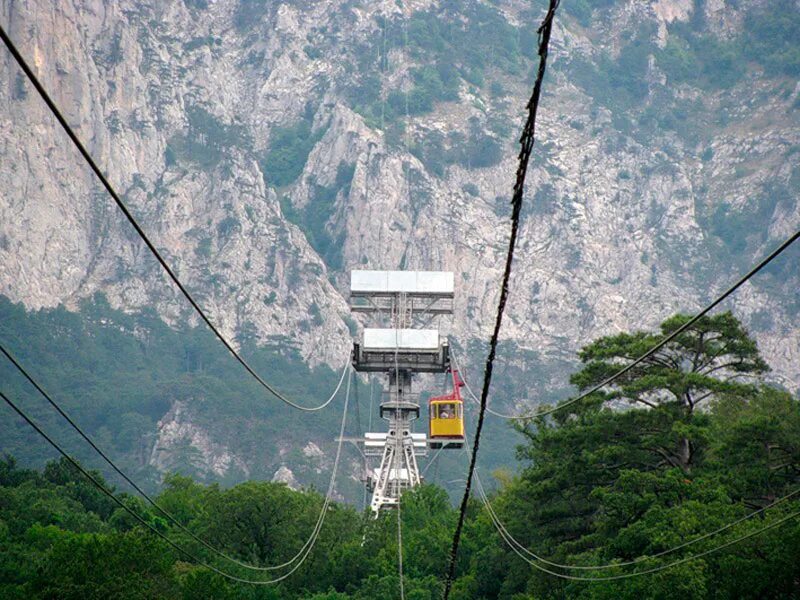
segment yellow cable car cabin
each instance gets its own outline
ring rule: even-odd
[[[429,398],[429,439],[430,447],[434,449],[443,448],[455,449],[462,448],[465,440],[464,433],[463,403],[460,393],[460,388],[464,385],[459,376],[457,370],[452,370],[453,382],[453,392],[447,395]]]

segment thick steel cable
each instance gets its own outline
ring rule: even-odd
[[[486,362],[479,414],[466,485],[459,512],[459,516],[453,539],[448,570],[446,576],[443,599],[448,600],[455,574],[457,554],[466,514],[485,413],[501,325],[508,294],[510,277],[516,240],[518,233],[525,182],[528,164],[535,140],[535,124],[546,66],[549,44],[555,12],[560,0],[550,0],[548,10],[538,30],[539,38],[539,66],[531,97],[527,105],[528,115],[520,140],[519,162],[512,201],[511,230],[495,325]]]
[[[408,41],[406,6],[405,2],[401,2],[400,7],[402,18],[403,46],[403,84],[405,99],[405,124],[404,139],[405,153],[408,154],[409,148],[409,142],[408,138],[410,121],[407,77],[409,72]],[[403,329],[411,324],[405,322],[406,303],[407,299],[401,294],[396,310],[395,337],[394,362],[395,378],[395,401],[398,405],[400,401],[399,350],[399,336]],[[393,457],[393,464],[388,468],[395,470],[398,514],[398,540],[401,541],[400,506],[402,487],[399,482],[403,452],[404,434],[402,438],[400,428],[395,427],[395,449]],[[404,600],[404,589],[402,557],[402,551],[399,544],[398,556],[399,584],[401,599]],[[406,162],[404,174],[409,207],[411,206],[410,171],[410,162]],[[409,227],[403,256],[407,257],[413,227]],[[394,415],[396,416],[400,413],[398,408]],[[410,468],[407,474],[410,480]],[[406,260],[406,265],[410,261]]]
[[[688,321],[668,335],[639,357],[618,371],[573,399],[565,401],[549,409],[534,412],[527,415],[506,415],[489,411],[497,416],[508,419],[528,420],[549,415],[574,404],[584,399],[608,385],[650,357],[679,335],[688,329],[732,294],[740,287],[765,267],[800,238],[800,230],[798,230],[719,296]]]
[[[278,399],[290,406],[301,411],[311,412],[321,410],[324,406],[306,407],[294,402],[277,390],[257,373],[215,326],[166,261],[142,228],[84,146],[18,50],[1,25],[0,28],[0,37],[17,63],[80,153],[131,225],[164,270],[203,321],[231,354],[260,385]]]
[[[24,377],[47,401],[59,414],[123,480],[127,482],[135,491],[168,520],[193,539],[215,554],[244,568],[256,571],[268,571],[277,570],[289,565],[299,558],[306,545],[288,562],[278,565],[265,567],[248,564],[228,555],[198,536],[181,523],[177,518],[164,508],[123,471],[70,416],[0,342],[0,351]],[[348,362],[331,399],[336,395],[350,366]]]
[[[381,74],[380,90],[381,102],[381,132],[385,137],[385,111],[386,99],[384,86],[385,74],[388,70],[389,61],[386,51],[386,34],[388,27],[388,14],[386,10],[386,0],[383,0],[382,4],[383,14],[382,43],[382,55],[379,63]]]
[[[511,540],[507,537],[502,524],[497,522],[490,511],[490,517],[499,534],[510,548],[522,559],[536,569],[555,577],[568,580],[594,583],[608,581],[627,579],[639,576],[651,574],[671,568],[678,565],[693,561],[719,551],[772,529],[800,516],[800,511],[796,511],[768,525],[728,541],[722,544],[694,555],[685,557],[666,564],[636,572],[609,576],[592,577],[571,575],[553,571],[540,565],[538,561],[531,559],[518,549]],[[482,488],[479,482],[478,487],[480,492]]]
[[[312,541],[302,559],[287,573],[277,578],[270,580],[250,580],[230,574],[199,558],[169,538],[144,519],[141,515],[126,504],[100,482],[52,439],[23,411],[0,390],[0,397],[39,434],[103,493],[107,496],[136,520],[192,562],[208,569],[225,578],[235,582],[257,585],[267,585],[277,583],[287,578],[299,568],[310,553],[317,538],[330,502],[330,492],[322,505],[326,508],[322,512]],[[349,397],[349,378],[343,413],[342,426],[340,430],[340,440],[343,435]],[[339,460],[342,443],[339,441],[336,457],[334,464],[334,474]],[[329,489],[329,493],[333,487],[333,480]]]

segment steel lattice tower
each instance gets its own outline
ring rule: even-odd
[[[368,486],[372,491],[371,508],[377,514],[381,509],[396,507],[403,491],[422,483],[416,457],[427,454],[427,433],[413,433],[414,422],[420,417],[419,395],[413,392],[412,383],[416,373],[444,373],[449,367],[449,347],[441,338],[438,329],[414,328],[415,324],[427,328],[437,316],[453,314],[454,278],[451,272],[385,271],[352,271],[350,297],[352,312],[365,314],[384,328],[365,328],[361,340],[354,343],[353,365],[358,372],[385,374],[386,379],[380,405],[380,417],[388,422],[388,432],[367,432],[363,438],[346,438],[363,446],[366,459],[381,458],[376,468],[369,468],[365,478]]]

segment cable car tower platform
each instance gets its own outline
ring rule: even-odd
[[[381,396],[380,417],[388,422],[388,432],[367,432],[364,438],[347,440],[364,445],[364,457],[381,457],[377,468],[369,469],[366,478],[367,487],[372,491],[371,508],[377,515],[380,510],[397,506],[402,491],[422,483],[416,457],[426,455],[428,444],[426,433],[413,433],[413,422],[420,417],[419,395],[412,392],[412,381],[415,373],[443,373],[450,368],[449,348],[447,342],[442,340],[438,328],[429,328],[436,316],[453,314],[454,278],[453,272],[407,271],[357,271],[351,271],[350,303],[351,311],[368,315],[374,324],[382,327],[364,328],[362,340],[354,342],[353,365],[358,372],[386,374],[386,385]]]

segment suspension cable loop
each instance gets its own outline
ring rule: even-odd
[[[270,585],[285,580],[301,566],[310,553],[319,535],[329,504],[341,453],[342,441],[347,414],[350,387],[348,378],[347,392],[344,405],[342,422],[334,467],[334,476],[329,487],[329,493],[323,502],[323,508],[311,541],[302,557],[290,571],[276,578],[269,580],[249,580],[226,572],[190,552],[172,540],[146,520],[143,516],[120,499],[88,471],[45,432],[20,408],[5,394],[0,390],[0,397],[24,420],[55,449],[97,488],[142,525],[192,562],[206,568],[227,579],[235,582],[256,585]]]
[[[800,487],[794,490],[788,494],[759,509],[749,513],[721,527],[668,549],[649,555],[643,555],[632,560],[600,565],[570,565],[551,561],[527,549],[510,533],[497,514],[486,493],[480,478],[479,473],[476,469],[476,480],[484,505],[496,523],[496,527],[503,530],[506,539],[523,553],[538,562],[557,568],[568,570],[596,571],[631,566],[678,551],[723,532],[789,500],[800,494]]]
[[[178,277],[140,225],[76,134],[20,53],[4,29],[0,25],[0,37],[10,53],[79,152],[128,221],[164,270],[201,319],[235,359],[261,386],[278,399],[295,409],[307,412],[321,410],[325,406],[313,407],[305,407],[293,401],[280,392],[258,374],[233,346],[214,324]]]
[[[221,557],[244,568],[255,571],[268,571],[277,570],[289,565],[299,557],[300,552],[288,562],[280,565],[263,567],[249,564],[233,557],[220,550],[198,536],[190,530],[146,492],[128,475],[98,446],[90,435],[86,433],[37,381],[33,377],[10,352],[0,342],[0,351],[39,393],[59,414],[119,476],[125,481],[144,499],[169,521],[207,549]],[[349,361],[346,365],[338,384],[328,403],[337,395],[346,374],[350,367]],[[305,545],[301,550],[305,549]]]
[[[567,565],[550,561],[530,551],[514,538],[500,520],[489,499],[481,480],[479,470],[475,468],[475,479],[481,500],[500,536],[512,550],[516,554],[531,566],[545,573],[562,579],[591,582],[625,579],[657,572],[706,556],[778,526],[800,515],[800,511],[796,511],[769,525],[753,532],[746,534],[703,552],[676,560],[670,563],[631,573],[616,575],[606,575],[594,577],[578,576],[556,572],[541,566],[540,562],[555,568],[579,570],[599,570],[629,566],[663,556],[709,538],[764,512],[800,494],[800,487],[768,505],[713,531],[669,549],[651,555],[639,557],[631,561],[602,565],[588,566]],[[467,444],[464,445],[465,455],[471,459],[472,455]]]
[[[514,538],[501,522],[484,492],[484,503],[488,511],[493,513],[499,525],[504,529],[506,536],[524,553],[533,559],[556,568],[580,570],[601,570],[632,565],[654,558],[666,555],[689,546],[718,534],[734,526],[752,518],[766,511],[787,501],[800,494],[799,488],[765,506],[710,532],[671,548],[649,555],[640,557],[629,561],[590,566],[561,564],[551,561],[530,551]],[[476,468],[476,483],[482,487],[478,470]],[[465,382],[468,391],[472,396],[476,400],[469,387]],[[455,361],[451,349],[451,360]],[[504,416],[498,413],[492,413],[501,416]],[[507,418],[519,418],[517,417],[503,417]]]
[[[666,564],[635,572],[617,575],[592,577],[571,575],[554,571],[542,566],[539,562],[530,558],[518,548],[494,515],[490,511],[490,519],[500,535],[509,547],[523,560],[538,570],[555,577],[568,580],[595,583],[626,579],[656,573],[709,555],[777,527],[791,520],[800,516],[800,511],[796,511],[768,525],[728,541],[722,544],[694,555],[687,556]],[[482,488],[478,482],[479,492]]]

